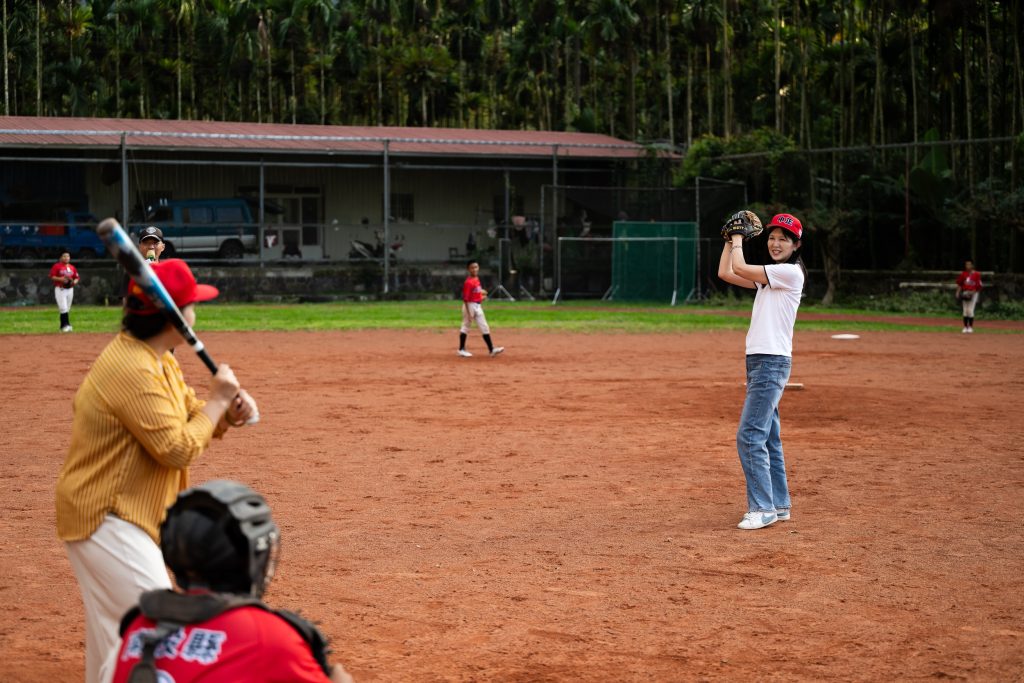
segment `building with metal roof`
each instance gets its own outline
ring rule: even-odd
[[[562,186],[609,188],[627,185],[637,164],[653,154],[645,146],[599,134],[566,132],[239,123],[231,122],[0,116],[0,224],[16,221],[56,222],[70,210],[92,212],[96,217],[114,216],[136,228],[151,221],[162,225],[173,248],[190,257],[236,257],[236,244],[229,251],[223,238],[189,243],[190,236],[229,213],[237,229],[247,233],[244,258],[265,261],[291,257],[305,261],[333,261],[364,258],[357,244],[367,247],[387,267],[384,244],[391,245],[403,260],[430,262],[463,259],[468,251],[501,252],[501,238],[510,238],[506,248],[520,250],[520,262],[534,257],[543,270],[545,232],[561,222],[571,230],[614,220],[622,208],[613,205],[586,209],[565,198]],[[245,198],[253,210],[248,218],[226,210],[233,198]],[[179,208],[192,201],[191,210]]]

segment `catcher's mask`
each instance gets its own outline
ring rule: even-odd
[[[171,507],[161,527],[161,548],[165,562],[172,571],[180,588],[202,586],[215,591],[248,594],[258,597],[262,595],[273,575],[279,548],[279,530],[272,518],[269,506],[262,496],[238,481],[214,480],[183,491]]]

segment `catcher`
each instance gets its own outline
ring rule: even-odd
[[[756,290],[750,326],[746,338],[746,396],[736,437],[737,450],[746,481],[747,511],[738,525],[739,529],[754,530],[791,518],[791,504],[782,445],[779,404],[791,372],[793,330],[807,272],[799,255],[803,230],[800,220],[789,214],[778,214],[772,218],[767,235],[769,262],[763,265],[747,264],[743,251],[743,243],[762,234],[761,220],[751,211],[742,211],[730,217],[721,230],[725,243],[720,260],[718,276],[728,283]]]
[[[122,642],[106,662],[103,680],[118,683],[154,683],[167,680],[182,683],[202,680],[245,681],[256,683],[275,681],[352,683],[352,679],[340,664],[328,665],[325,639],[315,626],[292,612],[271,610],[260,599],[273,575],[281,536],[264,497],[237,481],[217,480],[181,492],[161,526],[161,550],[167,566],[171,568],[181,591],[156,590],[142,594],[138,605],[127,613],[121,623]]]

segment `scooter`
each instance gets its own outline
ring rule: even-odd
[[[384,256],[384,244],[382,231],[378,230],[374,232],[376,242],[372,245],[367,242],[359,240],[352,240],[349,255],[349,260],[382,260]],[[398,257],[398,253],[404,246],[405,239],[404,235],[395,235],[388,250],[390,262],[395,263]]]

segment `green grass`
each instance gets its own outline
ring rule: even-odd
[[[674,306],[591,301],[567,302],[553,306],[547,301],[527,302],[489,301],[486,308],[489,320],[496,328],[586,332],[627,332],[648,333],[746,329],[749,324],[750,301]],[[297,304],[201,304],[196,327],[198,331],[414,329],[446,329],[459,325],[459,303],[455,301],[398,301],[384,302]],[[871,321],[798,320],[797,329],[821,331],[944,331],[922,320],[921,324],[905,322],[906,313],[890,313],[860,309],[805,306],[800,312],[872,315]],[[57,333],[58,313],[52,305],[0,309],[0,334],[30,334]],[[120,308],[76,305],[72,310],[72,322],[76,332],[114,333],[119,327]],[[903,317],[900,321],[887,322],[885,317]],[[951,324],[955,325],[958,317],[950,313]]]

